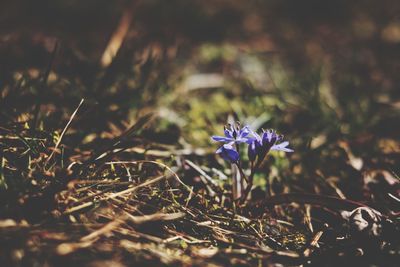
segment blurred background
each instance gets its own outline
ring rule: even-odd
[[[5,125],[17,122],[41,129],[62,129],[81,98],[85,99],[82,116],[78,118],[71,137],[64,140],[72,147],[85,147],[98,137],[104,139],[111,138],[141,115],[152,112],[160,115],[146,133],[146,137],[153,142],[184,148],[202,148],[211,154],[216,147],[210,140],[211,134],[220,134],[228,117],[251,124],[255,127],[274,128],[287,136],[296,152],[289,159],[276,156],[272,172],[278,179],[302,182],[306,179],[327,181],[326,190],[337,191],[336,183],[346,183],[342,195],[352,194],[355,199],[364,197],[363,184],[373,175],[394,179],[399,172],[400,102],[400,2],[392,0],[375,1],[261,0],[238,1],[218,0],[162,0],[122,1],[90,0],[84,1],[46,0],[28,1],[16,0],[0,2],[0,57],[1,119]]]

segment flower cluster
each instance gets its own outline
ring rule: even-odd
[[[240,159],[238,150],[240,142],[248,145],[248,157],[251,162],[257,162],[261,163],[270,150],[275,150],[287,152],[293,152],[293,150],[288,148],[289,142],[283,142],[283,135],[279,135],[273,130],[263,130],[261,134],[259,134],[251,129],[248,125],[241,128],[239,122],[235,125],[229,125],[224,127],[224,132],[225,136],[212,136],[212,140],[225,143],[215,152],[226,160],[236,164]]]
[[[233,163],[239,161],[239,154],[237,150],[237,145],[241,143],[248,143],[253,139],[247,136],[251,133],[251,129],[247,126],[240,128],[240,124],[237,123],[236,125],[228,125],[224,127],[224,132],[225,136],[212,136],[213,140],[226,143],[219,148],[216,153],[221,155],[224,159]]]
[[[233,170],[237,170],[238,172],[232,170],[232,190],[233,200],[242,202],[246,201],[247,198],[252,189],[255,172],[258,170],[269,151],[274,150],[289,152],[293,152],[293,149],[288,148],[289,142],[283,140],[283,136],[278,134],[273,130],[263,130],[260,134],[254,131],[248,126],[241,127],[239,123],[234,124],[236,125],[228,125],[224,127],[224,136],[212,136],[212,140],[224,143],[216,152],[219,155],[226,160],[232,163]],[[239,151],[241,143],[248,145],[247,152],[250,163],[250,174],[247,176],[242,168]]]

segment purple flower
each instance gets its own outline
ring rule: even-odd
[[[254,161],[258,155],[258,161],[263,160],[267,153],[271,150],[275,150],[287,152],[293,152],[293,150],[288,148],[289,142],[285,141],[286,142],[281,142],[283,139],[283,135],[278,135],[274,130],[270,130],[264,131],[261,136],[256,132],[252,131],[253,138],[248,140],[249,147],[248,148],[248,156],[250,161]]]
[[[249,142],[248,151],[248,156],[250,161],[254,161],[256,158],[258,153],[257,153],[259,149],[258,147],[261,146],[257,139],[252,139],[250,143]]]
[[[228,127],[224,126],[224,132],[225,136],[212,136],[212,139],[215,141],[227,143],[248,143],[251,138],[247,137],[251,132],[249,126],[245,126],[241,129],[239,124],[233,125],[228,124]]]
[[[239,159],[239,154],[235,149],[232,143],[228,143],[230,144],[225,144],[219,148],[216,152],[218,154],[224,159],[233,163],[237,162]]]

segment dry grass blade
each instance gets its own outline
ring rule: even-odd
[[[128,189],[118,192],[112,194],[106,197],[105,200],[111,199],[114,198],[127,194],[132,193],[140,188],[145,187],[162,180],[168,178],[168,176],[162,175],[159,176],[154,178],[150,180],[143,182],[143,183]]]
[[[157,165],[169,171],[176,180],[182,185],[190,192],[192,191],[192,189],[182,181],[176,173],[170,167],[163,163],[155,161],[147,160],[140,160],[138,161],[115,161],[105,163],[107,164],[133,164],[148,163]]]
[[[332,208],[339,210],[352,210],[358,207],[368,207],[367,205],[360,202],[328,196],[319,195],[302,193],[290,193],[286,194],[281,194],[273,196],[268,198],[263,202],[266,206],[271,205],[277,205],[295,203],[315,205]]]
[[[312,251],[312,249],[318,247],[318,242],[322,236],[323,235],[323,231],[318,231],[314,236],[310,243],[310,247],[306,249],[303,253],[303,254],[305,257],[309,257],[311,255]]]
[[[60,255],[64,256],[72,253],[79,249],[90,247],[96,240],[89,240],[91,241],[72,243],[63,243],[57,246],[56,251],[57,254]]]
[[[172,213],[156,213],[148,215],[138,216],[134,216],[126,212],[125,213],[127,217],[127,218],[135,224],[141,224],[152,221],[170,221],[182,218],[185,216],[185,213],[180,212]]]
[[[124,195],[132,193],[141,188],[144,187],[148,186],[152,184],[168,178],[168,176],[162,175],[161,175],[146,181],[138,185],[119,192],[113,193],[101,199],[104,201],[118,197]],[[69,214],[83,209],[92,206],[96,202],[92,201],[88,201],[81,204],[77,206],[65,210],[64,214]],[[98,196],[105,193],[109,191],[110,190],[105,190],[103,191],[98,193],[91,196],[89,197],[93,197]]]
[[[93,163],[95,161],[101,160],[105,160],[111,156],[119,152],[126,150],[128,147],[123,146],[124,142],[126,141],[130,141],[132,137],[137,131],[141,129],[152,120],[153,116],[153,113],[149,113],[142,116],[127,130],[122,134],[120,136],[116,137],[114,143],[110,146],[103,148],[101,152],[96,154],[87,161],[87,164]]]
[[[82,98],[79,104],[71,116],[68,122],[64,128],[53,150],[49,157],[47,159],[45,163],[46,166],[50,160],[53,156],[61,142],[63,137],[68,129],[71,123],[84,101]]]
[[[117,28],[113,34],[103,54],[101,59],[101,63],[102,67],[108,67],[112,62],[114,58],[118,52],[128,32],[132,20],[134,8],[136,1],[133,2],[130,7],[126,8],[123,13]]]
[[[201,175],[210,183],[215,186],[219,186],[218,185],[207,173],[194,163],[191,161],[187,159],[184,161],[191,167],[195,170]]]
[[[88,242],[97,240],[100,236],[104,235],[112,231],[112,230],[116,228],[123,223],[126,218],[126,216],[120,216],[120,217],[108,223],[99,229],[81,238],[80,241],[85,243]]]

